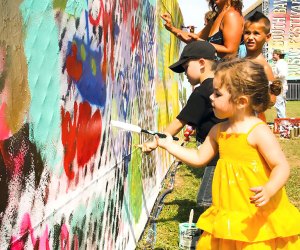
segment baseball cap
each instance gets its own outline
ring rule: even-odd
[[[184,48],[178,61],[170,66],[169,67],[171,70],[177,73],[181,73],[185,71],[183,65],[187,62],[192,59],[199,59],[201,58],[211,60],[215,60],[216,58],[216,51],[215,49],[209,42],[205,41],[194,41],[192,42],[187,44]]]
[[[274,49],[273,53],[279,55],[284,55],[287,53],[283,53],[285,52],[279,49]]]

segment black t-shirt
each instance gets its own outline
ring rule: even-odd
[[[200,84],[200,86],[194,89],[189,98],[186,105],[182,110],[177,117],[177,119],[185,121],[188,124],[196,128],[196,140],[203,143],[211,128],[216,124],[223,121],[215,117],[209,97],[213,92],[213,78],[208,78]],[[211,161],[208,166],[216,165],[218,158],[217,154]]]
[[[196,140],[202,143],[205,139],[210,130],[213,126],[223,120],[221,120],[215,117],[209,97],[213,92],[213,78],[208,78],[200,84],[200,86],[194,89],[189,98],[186,105],[182,110],[177,117],[177,119],[185,121],[188,124],[196,128]]]

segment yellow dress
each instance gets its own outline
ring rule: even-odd
[[[197,244],[197,249],[206,250],[212,249],[213,250],[267,250],[289,249],[300,250],[300,211],[289,202],[284,188],[277,192],[265,206],[261,207],[257,207],[251,203],[249,197],[254,195],[248,188],[264,185],[268,180],[271,172],[256,148],[252,147],[247,140],[248,135],[260,122],[252,127],[248,133],[242,134],[229,134],[220,131],[218,137],[220,158],[217,164],[214,175],[212,187],[212,195],[213,197],[212,206],[201,215],[196,226],[204,231]]]

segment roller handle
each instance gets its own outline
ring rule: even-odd
[[[166,138],[167,136],[166,135],[162,133],[157,132],[154,134],[158,135],[158,137],[162,138]],[[173,140],[177,141],[180,139],[178,137],[172,136]]]

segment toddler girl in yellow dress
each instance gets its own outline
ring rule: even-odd
[[[277,140],[267,125],[254,115],[267,110],[269,103],[269,89],[268,80],[262,66],[247,59],[236,59],[218,65],[214,81],[214,93],[210,96],[216,117],[221,119],[228,118],[228,120],[216,125],[212,128],[205,141],[197,150],[184,148],[173,141],[169,134],[166,139],[156,138],[159,146],[165,149],[178,158],[189,165],[196,167],[205,166],[219,151],[220,157],[214,175],[212,191],[212,206],[201,215],[197,223],[198,227],[204,231],[197,245],[197,249],[206,250],[241,250],[255,250],[300,249],[300,214],[297,208],[290,203],[287,197],[284,186],[289,176],[290,168]]]

